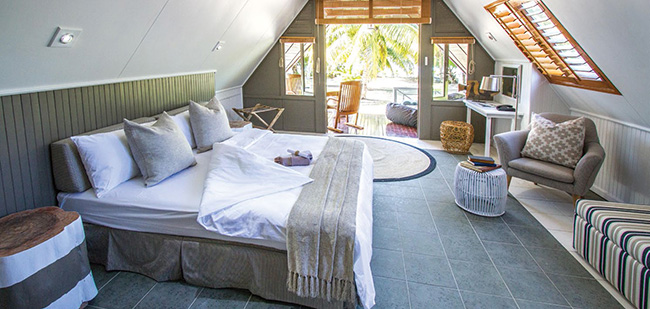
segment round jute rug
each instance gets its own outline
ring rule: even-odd
[[[337,136],[339,137],[352,138],[360,140],[366,144],[373,159],[374,163],[374,182],[402,181],[417,178],[426,175],[435,169],[436,165],[435,159],[427,152],[417,147],[400,142],[379,137],[351,135]]]

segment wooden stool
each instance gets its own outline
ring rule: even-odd
[[[55,308],[77,308],[97,295],[97,291],[89,264],[82,221],[78,213],[64,211],[57,207],[44,207],[12,214],[0,219],[0,230],[2,234],[0,241],[0,308],[43,308],[49,306]]]
[[[474,138],[474,130],[471,124],[461,121],[442,121],[440,128],[440,134],[442,145],[445,151],[452,153],[463,154],[468,153]]]

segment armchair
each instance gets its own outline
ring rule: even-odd
[[[600,144],[595,125],[593,121],[585,118],[585,138],[582,156],[574,169],[555,164],[521,156],[521,152],[526,142],[529,130],[524,130],[502,133],[494,136],[496,146],[500,161],[507,175],[508,188],[512,177],[524,179],[558,189],[572,194],[574,202],[584,196],[592,186],[605,157],[604,149]],[[557,123],[578,118],[573,116],[548,113],[539,114],[545,118]]]

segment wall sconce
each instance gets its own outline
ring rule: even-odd
[[[223,46],[225,43],[225,41],[218,41],[214,47],[213,46],[212,52],[217,51],[223,48]]]
[[[57,27],[57,28],[47,47],[62,47],[67,48],[72,47],[77,40],[79,36],[83,29],[73,29]]]

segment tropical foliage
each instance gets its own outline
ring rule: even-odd
[[[327,66],[328,78],[340,76],[346,79],[356,79],[360,78],[366,82],[375,79],[379,74],[404,75],[412,75],[417,68],[418,50],[418,25],[411,24],[362,25],[356,24],[349,25],[328,25],[326,33],[327,39]]]

